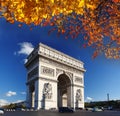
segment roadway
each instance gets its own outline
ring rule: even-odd
[[[2,115],[0,116],[120,116],[120,111],[107,111],[97,112],[83,111],[77,111],[73,113],[60,113],[56,111],[47,111],[41,110],[39,111],[4,111],[6,112]]]

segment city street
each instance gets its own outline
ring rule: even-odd
[[[6,111],[8,112],[4,112],[6,113],[1,116],[120,116],[120,111],[111,111],[97,112],[83,111],[77,111],[74,113],[60,113],[56,111]]]

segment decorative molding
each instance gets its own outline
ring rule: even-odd
[[[35,65],[36,67],[36,63],[38,66],[38,61],[39,63],[38,59],[33,59],[35,60],[31,60],[33,61],[28,65],[26,67],[28,71],[34,67]]]
[[[58,74],[63,74],[64,72],[64,70],[58,69],[56,69],[56,76],[58,76]]]
[[[53,60],[42,57],[41,56],[40,61],[54,66],[57,68],[58,68],[71,71],[82,75],[84,74],[83,71],[81,71],[75,68],[70,67],[64,64],[62,64],[58,62],[53,61]],[[58,72],[57,71],[57,73],[58,73]]]
[[[44,77],[40,77],[37,79],[48,81],[57,83],[59,81],[49,78]]]
[[[73,76],[73,73],[69,72],[65,72],[65,74],[67,74],[72,80]]]
[[[74,86],[77,87],[84,88],[84,86],[83,85],[73,84],[72,83],[73,88]]]
[[[31,78],[26,82],[26,85],[30,85],[36,81],[38,81],[39,77],[36,76]]]
[[[78,69],[79,70],[83,71],[84,72],[85,71],[83,65],[84,65],[83,62],[82,62],[78,60],[63,53],[49,47],[45,45],[41,44],[39,44],[39,47],[38,54],[44,56],[44,57],[48,57],[50,60],[50,58],[58,62],[60,62],[70,66]]]
[[[27,79],[29,80],[33,77],[38,76],[38,67],[39,66],[35,67],[32,71],[28,73],[28,78]]]
[[[56,69],[56,77],[57,77],[61,74],[63,74],[67,75],[70,79],[71,83],[73,83],[73,73],[66,71],[65,71],[61,69]]]

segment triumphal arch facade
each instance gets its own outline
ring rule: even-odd
[[[58,109],[60,107],[65,107],[80,108],[84,108],[84,73],[85,71],[83,62],[80,61],[63,53],[56,50],[41,43],[33,50],[33,52],[28,56],[28,60],[25,65],[27,70],[27,84],[26,82],[27,88],[27,97],[26,102],[28,107],[31,107],[37,109],[49,109],[54,108]]]

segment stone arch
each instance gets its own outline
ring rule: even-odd
[[[69,73],[62,70],[61,69],[57,75],[56,76],[58,81],[58,77],[63,74],[64,74],[70,79],[71,85],[73,84],[72,75],[69,74]]]
[[[59,102],[57,101],[60,100],[62,101],[62,97],[60,97],[60,95],[67,99],[67,101],[66,106],[70,107],[75,108],[76,104],[76,102],[77,101],[77,107],[83,107],[84,109],[84,82],[76,81],[76,77],[79,81],[80,79],[79,78],[85,79],[84,78],[84,74],[85,70],[84,67],[84,63],[70,56],[56,50],[48,46],[44,45],[40,43],[37,48],[35,48],[31,54],[27,57],[29,59],[28,60],[25,65],[25,66],[27,70],[27,84],[26,82],[27,88],[27,103],[29,108],[33,107],[36,109],[44,108],[45,109],[55,108],[57,109],[60,105],[57,105],[61,103],[61,105],[62,107],[62,102]],[[79,90],[77,94],[76,93],[77,88],[82,90],[82,99],[79,99],[79,97],[77,97],[77,100],[76,100],[76,96],[78,96],[79,96]],[[57,86],[60,85],[59,81],[63,82],[63,86],[65,86],[65,89],[62,90]],[[32,94],[34,94],[33,96],[34,99],[31,98]],[[52,89],[49,88],[51,88],[50,84],[52,85]],[[64,79],[59,79],[62,78]],[[59,92],[57,91],[60,90]],[[32,85],[33,83],[33,87]],[[45,90],[44,88],[45,86]]]
[[[71,107],[71,92],[72,94],[71,90],[71,86],[72,88],[71,83],[72,83],[71,78],[67,75],[65,74],[67,73],[63,73],[59,74],[59,75],[57,79],[58,81],[58,107]]]

